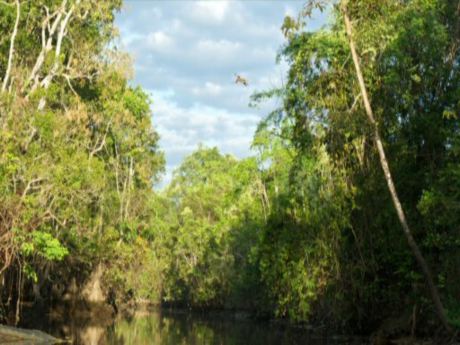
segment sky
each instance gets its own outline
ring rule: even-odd
[[[134,84],[139,85],[152,96],[153,125],[160,135],[160,146],[166,156],[166,172],[160,185],[164,186],[170,181],[172,171],[179,166],[183,158],[195,150],[200,143],[209,146],[216,146],[223,152],[242,158],[250,155],[250,147],[253,135],[259,121],[273,108],[274,104],[267,104],[254,108],[249,107],[250,96],[256,91],[261,91],[282,85],[287,69],[286,63],[276,64],[276,55],[284,41],[280,28],[286,15],[296,16],[304,4],[303,0],[209,0],[205,1],[185,0],[126,0],[123,8],[116,18],[121,48],[132,55],[134,66]],[[325,23],[324,16],[320,15],[308,25],[312,30]],[[242,76],[250,83],[247,87],[234,83],[236,74]]]

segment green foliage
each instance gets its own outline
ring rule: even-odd
[[[114,20],[113,12],[120,8],[122,1],[45,1],[21,2],[21,11],[10,78],[6,90],[0,91],[0,239],[0,271],[7,279],[7,289],[0,286],[1,291],[29,289],[32,282],[37,283],[43,291],[49,291],[56,282],[66,285],[75,277],[81,286],[93,268],[101,264],[105,267],[109,282],[111,273],[126,270],[132,273],[121,288],[120,296],[126,295],[128,290],[137,290],[142,298],[158,299],[148,289],[148,276],[153,275],[151,239],[147,239],[148,230],[154,227],[154,215],[150,206],[157,196],[152,187],[161,174],[164,164],[163,154],[158,150],[158,136],[151,123],[151,102],[144,90],[129,85],[129,63],[124,55],[113,48]],[[0,40],[0,81],[5,78],[15,7],[1,4],[0,30],[3,34]],[[61,20],[66,15],[58,15],[62,10],[69,14],[69,22],[55,22],[63,29],[52,33],[49,28],[43,33],[51,45],[42,45],[42,29],[49,20]],[[134,260],[137,249],[147,254],[144,259]],[[145,271],[145,276],[139,284],[135,281],[135,274]],[[17,272],[22,270],[29,282],[23,282]],[[0,303],[10,297],[1,294]],[[22,295],[28,297],[28,291],[24,291]]]
[[[113,48],[113,16],[121,1],[67,1],[74,8],[58,54],[56,36],[51,41],[51,50],[42,52],[41,29],[46,20],[45,2],[51,12],[60,11],[60,1],[28,1],[28,14],[21,12],[12,69],[7,90],[0,92],[0,253],[0,270],[11,291],[20,286],[19,271],[32,283],[50,288],[54,281],[66,282],[75,277],[82,283],[94,267],[103,265],[105,286],[117,301],[180,303],[188,306],[246,308],[261,314],[297,321],[315,321],[358,331],[373,329],[388,317],[418,310],[417,325],[428,330],[433,309],[427,301],[425,285],[401,233],[379,165],[371,129],[367,123],[339,7],[327,7],[327,1],[309,1],[297,20],[287,16],[282,27],[286,40],[278,58],[287,61],[289,69],[285,86],[253,95],[252,104],[276,97],[281,105],[260,122],[253,141],[254,156],[242,160],[202,146],[189,156],[174,173],[171,184],[160,194],[152,190],[164,168],[164,158],[158,147],[158,136],[152,125],[150,108],[155,106],[142,88],[129,86],[130,59]],[[349,2],[348,10],[355,23],[355,38],[368,90],[400,196],[416,239],[434,272],[453,325],[459,326],[459,317],[460,217],[460,74],[458,4],[444,0],[362,0]],[[5,78],[15,7],[0,5],[0,77]],[[315,32],[308,32],[303,25],[314,9],[331,8],[331,24]],[[0,303],[0,316],[7,314]]]
[[[41,256],[47,260],[52,261],[62,261],[69,253],[67,248],[63,247],[59,240],[55,238],[50,234],[45,232],[39,231],[34,231],[31,235],[31,241],[27,243],[23,243],[21,247],[21,252],[27,257],[35,254]]]
[[[234,235],[234,222],[238,220],[238,215],[242,211],[237,205],[245,197],[248,190],[251,176],[256,172],[247,169],[256,168],[238,162],[234,157],[221,155],[216,149],[200,148],[185,160],[181,166],[174,174],[173,180],[167,191],[168,196],[173,202],[178,217],[177,222],[169,231],[163,245],[169,246],[172,256],[171,266],[167,273],[167,282],[165,289],[167,299],[189,302],[196,305],[222,305],[229,292],[231,283],[235,268],[235,256],[232,250],[232,239]],[[242,181],[238,178],[248,178]]]
[[[330,221],[338,227],[327,226],[327,237],[339,239],[330,251],[337,263],[336,279],[327,283],[326,293],[317,292],[314,276],[302,260],[289,264],[296,251],[286,249],[302,240],[300,233],[293,235],[292,225],[281,222],[268,240],[267,256],[272,259],[265,266],[272,277],[269,286],[279,288],[284,315],[304,317],[310,310],[311,303],[301,303],[310,294],[319,301],[312,315],[321,316],[322,307],[332,322],[366,328],[373,327],[386,317],[409,310],[415,305],[423,305],[425,311],[432,310],[426,303],[426,292],[418,269],[401,234],[379,166],[371,132],[367,123],[338,5],[333,8],[332,22],[327,27],[315,32],[306,32],[301,26],[303,19],[295,23],[290,19],[285,22],[285,29],[289,28],[288,41],[280,55],[291,64],[285,89],[256,95],[256,99],[281,94],[283,105],[271,114],[260,128],[255,143],[272,143],[265,133],[274,128],[290,149],[297,148],[293,157],[300,162],[311,155],[312,147],[324,147],[337,185],[329,195],[336,209],[328,214],[324,198],[307,214],[313,221],[317,214],[326,225]],[[446,300],[459,295],[460,286],[454,281],[458,275],[458,183],[458,135],[459,89],[458,10],[454,2],[438,0],[386,1],[353,1],[348,4],[349,13],[355,23],[354,38],[358,46],[366,82],[399,193],[418,241],[431,266],[435,268],[438,284]],[[290,198],[303,189],[298,185],[284,197],[281,210],[292,212]],[[310,187],[304,192],[307,200],[321,193]],[[299,247],[309,253],[312,249],[312,239]],[[294,277],[305,275],[305,290],[299,289],[299,280]],[[277,274],[272,271],[276,257],[281,261]],[[320,176],[328,176],[328,168],[319,168]],[[327,262],[328,252],[321,252],[319,257]],[[308,172],[311,164],[301,166],[300,171]],[[337,295],[342,296],[332,307],[330,303]],[[290,284],[281,285],[283,273]],[[303,176],[304,187],[312,183]],[[291,183],[296,179],[292,171],[289,175]],[[280,248],[274,256],[269,255],[274,248]],[[321,161],[317,156],[313,161],[313,166]],[[341,195],[349,204],[334,197]],[[349,193],[336,193],[344,187]],[[402,302],[401,294],[411,296]],[[321,269],[321,263],[311,265]],[[323,181],[322,185],[335,185]],[[317,2],[311,1],[309,9]],[[325,243],[335,243],[329,239]]]
[[[263,173],[272,204],[272,210],[262,233],[256,256],[262,280],[274,301],[277,315],[290,318],[297,321],[308,320],[317,300],[335,285],[340,268],[339,256],[341,241],[341,231],[347,228],[351,209],[351,201],[352,191],[345,185],[343,172],[333,165],[324,147],[311,147],[302,154],[291,149],[290,143],[277,137],[275,131],[266,142],[268,146],[260,145],[260,138],[263,133],[259,132],[255,141],[261,151],[261,157],[267,157],[271,164]]]

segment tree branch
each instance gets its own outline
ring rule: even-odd
[[[29,181],[21,196],[21,200],[24,200],[28,193],[32,188],[37,188],[33,186],[35,185],[35,184],[40,182],[44,180],[43,178],[36,178]]]
[[[55,57],[53,66],[47,76],[42,80],[41,85],[46,91],[57,72],[60,64],[60,55],[62,44],[63,39],[66,33],[67,26],[75,7],[72,6],[60,24],[60,28],[57,39],[55,51]],[[44,97],[39,100],[38,110],[43,110],[46,104],[45,98]],[[79,2],[77,0],[77,5]]]
[[[20,19],[20,1],[16,0],[16,18],[14,28],[11,37],[10,45],[8,62],[7,67],[3,81],[1,91],[4,92],[6,90],[12,66],[14,54],[14,47]]]
[[[111,122],[110,120],[108,124],[107,124],[105,133],[102,140],[101,140],[100,144],[91,151],[90,156],[91,157],[93,157],[97,152],[101,151],[104,147],[106,142],[106,138],[109,131],[109,128],[111,124]]]
[[[43,47],[38,56],[35,64],[24,86],[23,93],[33,80],[35,81],[29,93],[29,94],[35,90],[38,85],[38,79],[37,75],[44,63],[46,55],[52,48],[52,42],[53,36],[60,22],[66,6],[68,0],[63,0],[60,9],[54,13],[50,15],[48,10],[46,8],[47,16],[43,22],[43,26],[48,26],[48,37],[47,39],[44,34],[44,30],[42,30],[42,39],[45,37],[46,42],[47,43],[42,43]],[[54,17],[56,17],[53,22],[50,28],[49,26],[49,21]]]
[[[57,39],[55,51],[55,57],[53,65],[50,72],[42,81],[40,85],[46,89],[48,88],[51,81],[56,73],[59,66],[60,51],[61,51],[63,37],[65,36],[65,31],[71,15],[74,9],[72,5],[72,7],[67,13],[65,17],[60,24],[60,28]]]

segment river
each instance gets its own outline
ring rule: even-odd
[[[67,339],[72,345],[235,345],[295,345],[306,344],[310,345],[343,344],[366,344],[363,340],[328,335],[324,330],[315,334],[302,327],[296,327],[277,322],[257,321],[238,315],[226,313],[217,313],[207,314],[184,311],[176,311],[158,310],[127,317],[118,317],[114,319],[97,319],[75,320],[67,318],[51,322],[46,317],[34,318],[34,322],[28,326],[47,332],[54,336]]]

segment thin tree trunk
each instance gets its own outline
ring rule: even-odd
[[[55,50],[55,56],[53,66],[47,76],[41,81],[40,85],[46,89],[48,88],[59,67],[60,61],[60,55],[62,44],[63,39],[66,33],[66,29],[70,18],[75,8],[72,6],[64,18],[60,23],[60,27],[57,38]]]
[[[55,50],[55,55],[54,62],[53,66],[47,76],[43,78],[40,84],[46,91],[49,87],[58,70],[60,63],[60,53],[63,39],[66,34],[66,28],[73,12],[75,8],[72,6],[64,18],[60,23],[60,28],[57,39]],[[44,109],[46,102],[45,97],[42,97],[39,102],[38,109],[40,111]],[[79,2],[77,0],[77,5]]]
[[[11,71],[14,54],[14,49],[15,41],[18,30],[18,26],[20,19],[20,4],[19,0],[16,0],[16,18],[14,28],[11,37],[10,45],[8,62],[6,72],[3,80],[2,87],[2,93],[6,90],[9,78],[10,73]]]
[[[68,0],[63,0],[62,4],[60,9],[55,13],[56,17],[51,25],[48,30],[48,36],[47,38],[45,32],[48,22],[51,20],[52,16],[48,15],[45,19],[42,25],[42,49],[39,54],[37,58],[34,66],[25,84],[22,89],[23,93],[33,80],[34,82],[30,90],[27,94],[27,98],[38,86],[39,82],[38,74],[45,61],[46,54],[52,49],[52,43],[54,34],[60,22],[66,6]]]
[[[394,206],[404,233],[408,242],[409,246],[419,265],[423,273],[431,295],[432,300],[439,318],[446,330],[452,333],[452,329],[448,322],[444,308],[442,304],[438,290],[434,282],[431,271],[426,262],[413,236],[397,193],[381,138],[379,132],[378,125],[375,119],[368,95],[360,65],[359,59],[354,42],[352,25],[345,5],[342,5],[342,9],[346,30],[349,40],[349,44],[353,59],[365,109],[368,118],[373,128],[374,139],[378,150],[381,166],[386,180],[387,186],[390,192]]]
[[[130,157],[130,163],[128,173],[127,188],[126,193],[127,191],[125,208],[124,215],[124,219],[127,219],[129,216],[130,195],[130,192],[132,188],[132,182],[134,174],[134,162],[132,157]]]

